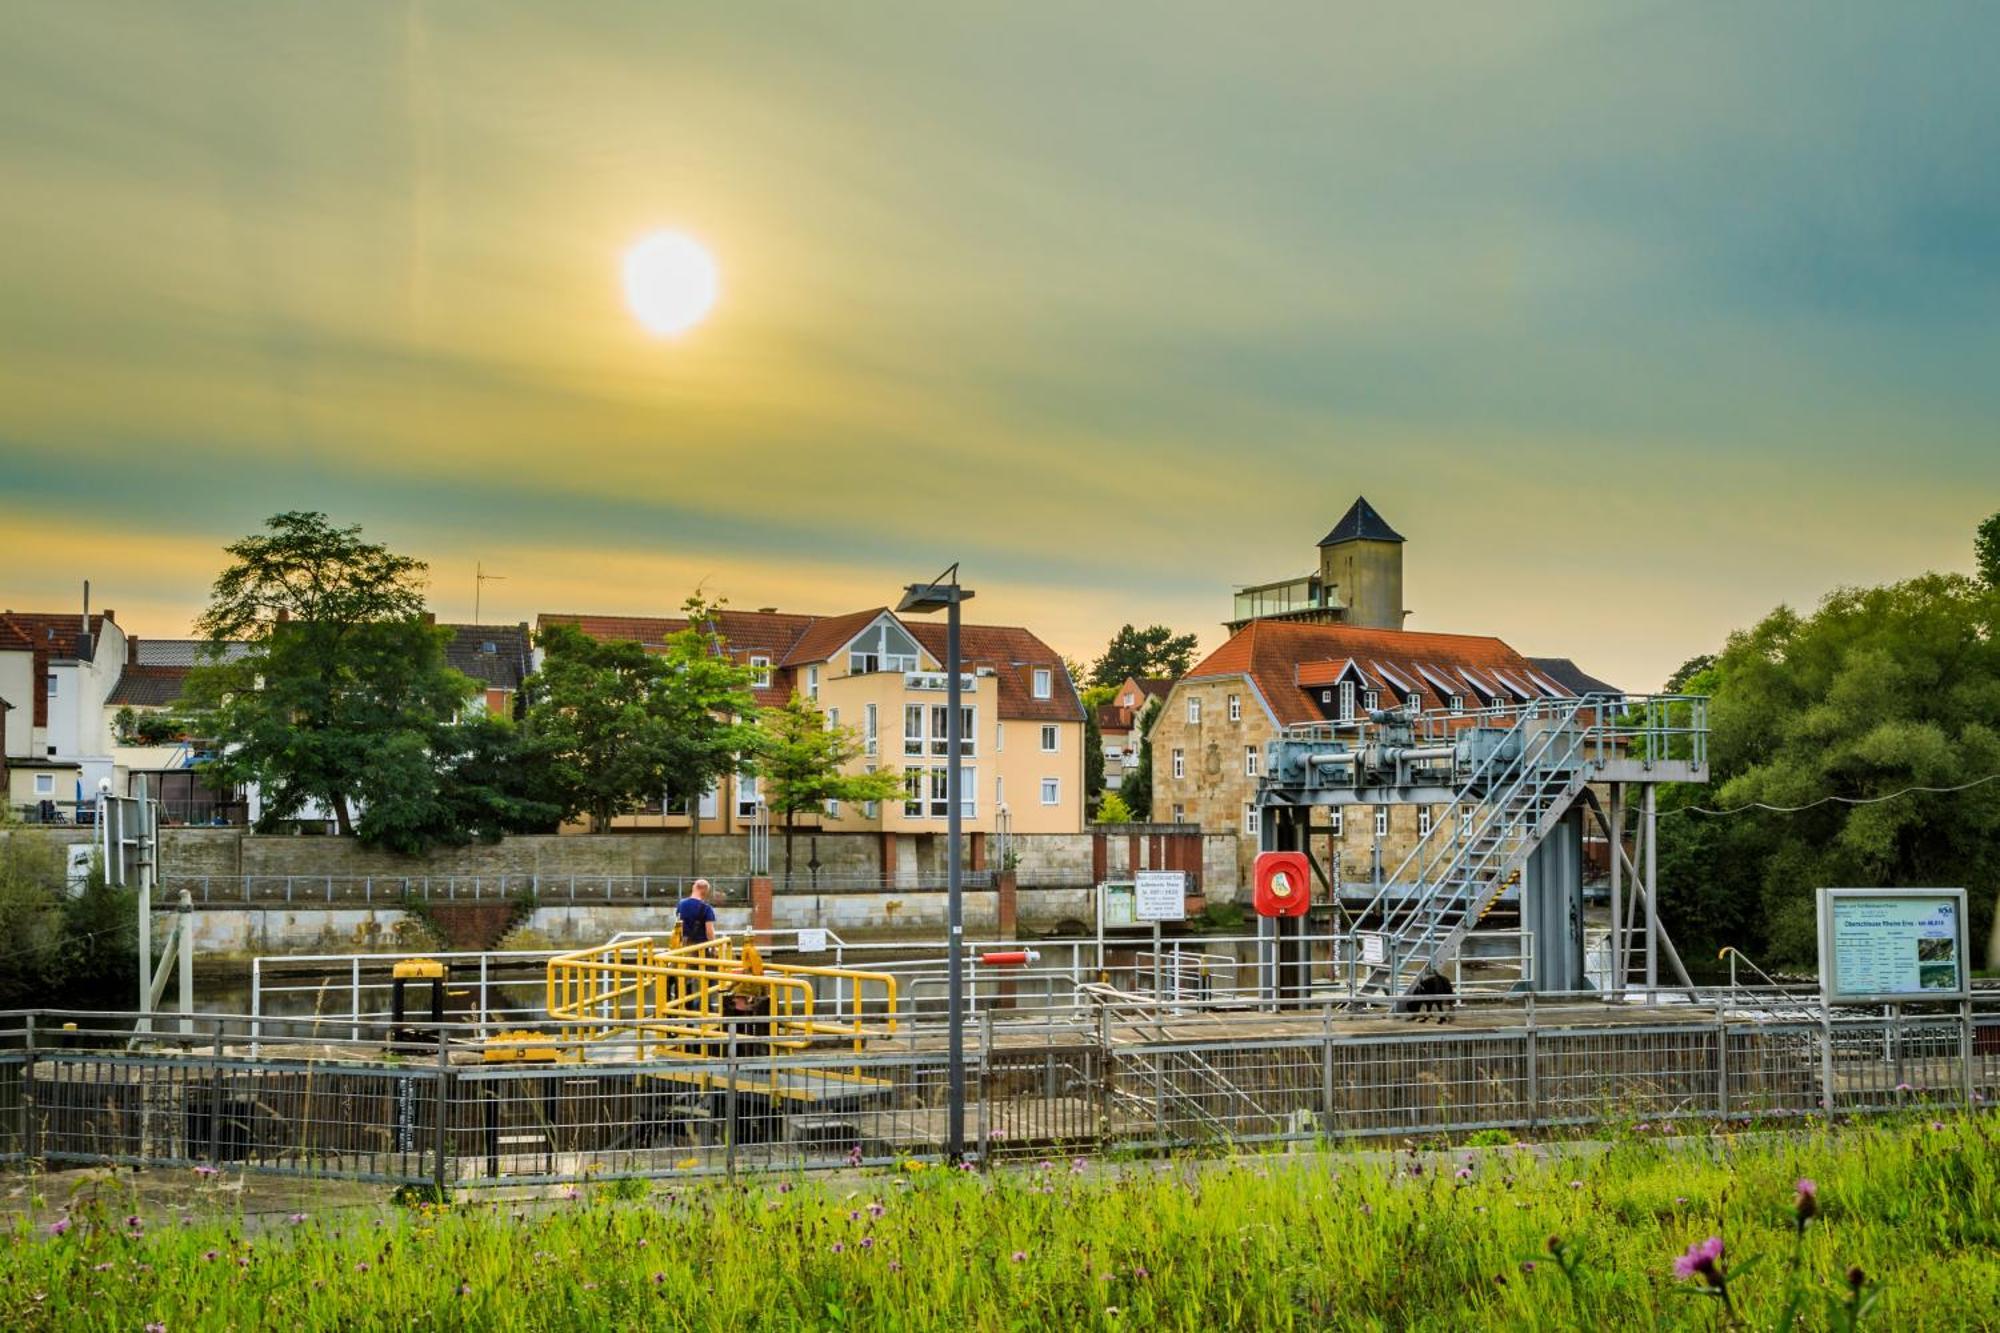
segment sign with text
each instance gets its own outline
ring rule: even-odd
[[[1386,939],[1382,934],[1370,932],[1360,934],[1361,953],[1363,965],[1378,966],[1385,964],[1387,960],[1387,952]]]
[[[1136,873],[1134,885],[1134,910],[1139,921],[1177,921],[1185,919],[1186,877],[1184,872],[1160,871],[1141,871]]]
[[[797,931],[796,942],[797,951],[805,953],[823,953],[827,947],[827,931],[823,928],[802,928]]]
[[[1970,995],[1966,899],[1964,889],[1884,889],[1824,888],[1819,891],[1819,938],[1821,989],[1826,1002],[1964,999]]]

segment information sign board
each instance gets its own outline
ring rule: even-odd
[[[1374,966],[1385,964],[1387,960],[1386,938],[1377,932],[1362,933],[1360,937],[1362,961],[1365,965]]]
[[[1140,871],[1135,874],[1134,894],[1135,916],[1142,921],[1177,921],[1185,919],[1186,879],[1184,872],[1162,871]]]
[[[798,951],[804,953],[816,953],[825,952],[827,945],[827,931],[823,928],[802,928],[797,931],[796,946]]]
[[[1969,995],[1969,945],[1965,890],[1952,888],[1902,888],[1890,889],[1822,888],[1819,893],[1819,938],[1821,989],[1827,1003],[1968,999]]]
[[[1103,896],[1101,922],[1105,928],[1117,928],[1130,927],[1137,924],[1134,897],[1135,891],[1132,883],[1105,883],[1101,887]]]

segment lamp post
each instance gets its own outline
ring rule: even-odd
[[[946,668],[948,704],[947,737],[948,986],[947,1007],[948,1035],[948,1088],[947,1159],[955,1163],[963,1159],[965,1096],[963,1058],[964,1003],[961,840],[963,799],[960,616],[960,605],[974,594],[959,586],[956,562],[933,581],[909,585],[897,608],[899,613],[928,613],[943,609],[947,614]]]

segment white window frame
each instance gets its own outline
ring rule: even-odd
[[[1338,838],[1344,836],[1344,811],[1342,807],[1336,806],[1330,808],[1330,816],[1328,831],[1333,837]]]
[[[1191,725],[1199,725],[1201,720],[1201,702],[1199,697],[1191,696],[1187,699],[1186,712],[1186,720]]]
[[[807,697],[816,702],[819,696],[820,670],[818,665],[812,665],[807,667]]]
[[[1426,805],[1418,807],[1417,823],[1419,836],[1427,836],[1431,833],[1434,822],[1433,812],[1430,806]]]
[[[872,757],[878,755],[879,750],[878,729],[878,703],[869,702],[864,705],[864,751],[866,756]]]
[[[771,658],[767,655],[758,654],[750,656],[749,665],[756,674],[753,678],[752,685],[756,688],[768,688],[772,685],[773,677]]]
[[[1230,722],[1239,722],[1241,718],[1241,695],[1232,693],[1227,696],[1228,716]]]
[[[1244,772],[1246,776],[1255,777],[1258,772],[1258,751],[1256,746],[1245,746]]]
[[[973,766],[961,766],[961,814],[963,818],[970,819],[977,817],[977,798],[978,786],[977,769]]]
[[[930,768],[928,812],[932,818],[949,818],[949,768]]]
[[[1185,776],[1185,751],[1180,748],[1173,748],[1172,753],[1172,775],[1175,780],[1183,780]]]
[[[1185,823],[1184,806],[1179,803],[1175,803],[1172,807],[1172,822],[1176,824]]]
[[[1385,837],[1389,830],[1389,808],[1385,805],[1377,805],[1375,809],[1374,832],[1377,839]]]
[[[1004,793],[1004,774],[995,773],[995,795],[994,802],[996,811],[1004,811],[1006,807]]]
[[[1453,714],[1462,714],[1464,710],[1464,695],[1456,693],[1449,695],[1449,712]]]
[[[713,784],[702,794],[698,807],[700,820],[713,821],[719,818],[719,784]]]
[[[921,757],[925,752],[924,740],[926,712],[923,704],[905,703],[903,711],[903,753],[905,757]],[[916,724],[914,733],[911,728],[911,720],[914,712]]]
[[[1355,683],[1351,680],[1343,680],[1338,683],[1338,720],[1349,721],[1355,719],[1357,696]]]
[[[903,770],[904,786],[903,801],[905,818],[924,818],[924,768],[916,766],[905,766]]]
[[[996,720],[995,737],[995,754],[1004,753],[1004,722]]]
[[[47,773],[36,773],[34,777],[34,795],[39,798],[50,797],[54,795],[54,775]]]
[[[759,791],[759,780],[754,774],[736,774],[734,803],[738,819],[754,819],[762,803]]]
[[[1037,699],[1049,699],[1053,697],[1052,682],[1052,668],[1039,667],[1033,669],[1032,680],[1032,696]]]
[[[1254,803],[1246,803],[1243,826],[1243,832],[1245,836],[1258,836],[1260,832],[1260,811]]]
[[[1405,697],[1404,704],[1407,710],[1421,713],[1424,709],[1424,695],[1422,690],[1412,690]]]
[[[1055,806],[1060,804],[1060,778],[1054,777],[1043,777],[1040,785],[1041,805],[1046,806]]]
[[[1058,753],[1060,732],[1057,724],[1042,724],[1040,733],[1041,753]]]
[[[860,802],[860,810],[863,818],[872,819],[879,817],[879,802],[871,800]],[[871,774],[877,772],[877,765],[871,763],[866,766],[864,772]],[[875,706],[871,704],[867,706],[871,711]]]

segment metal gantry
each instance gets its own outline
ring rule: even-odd
[[[1528,989],[1572,992],[1585,987],[1582,827],[1594,819],[1611,842],[1611,942],[1607,990],[1622,994],[1631,960],[1631,909],[1643,900],[1646,913],[1642,942],[1647,995],[1657,995],[1662,951],[1687,981],[1658,922],[1655,842],[1658,783],[1707,781],[1707,699],[1688,695],[1623,696],[1591,695],[1462,712],[1382,710],[1354,720],[1291,728],[1270,744],[1258,795],[1262,848],[1312,853],[1313,811],[1347,806],[1422,805],[1434,811],[1429,828],[1395,867],[1378,875],[1364,903],[1334,905],[1369,968],[1362,988],[1369,994],[1403,995],[1428,971],[1448,962],[1507,890],[1518,886],[1524,927],[1535,939]],[[1274,999],[1302,995],[1311,987],[1309,963],[1290,937],[1304,928],[1273,920],[1267,988]],[[1627,854],[1624,834],[1630,786],[1640,787],[1639,859]],[[1318,877],[1331,897],[1335,878],[1314,862]]]

